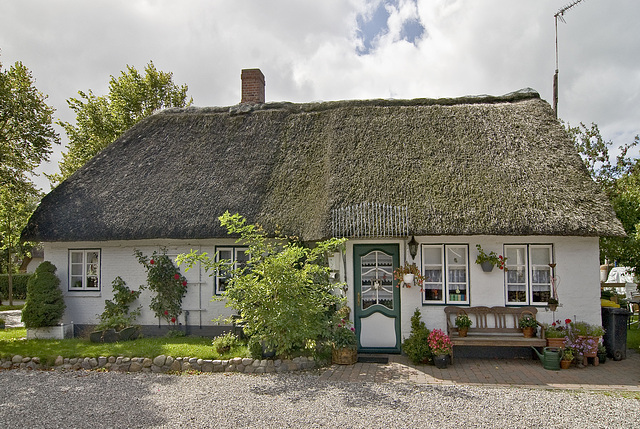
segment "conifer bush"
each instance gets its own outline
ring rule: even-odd
[[[60,281],[55,274],[57,269],[50,261],[45,261],[40,264],[33,275],[27,283],[27,293],[25,305],[22,311],[22,320],[27,328],[36,328],[52,326],[56,325],[62,319],[66,306],[61,289],[59,287]]]

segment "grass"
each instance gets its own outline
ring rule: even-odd
[[[20,304],[22,305],[0,305],[0,311],[17,310],[22,310],[24,304]]]
[[[176,357],[195,357],[205,359],[228,359],[234,357],[248,357],[249,353],[246,347],[238,347],[223,355],[219,355],[211,345],[213,339],[201,337],[185,337],[169,338],[165,337],[143,338],[132,341],[113,343],[93,343],[85,339],[45,340],[26,340],[26,328],[10,328],[0,332],[0,356],[5,357],[16,355],[37,357],[51,364],[58,355],[66,358],[112,356],[139,357],[147,357],[152,358],[159,355],[170,355]]]

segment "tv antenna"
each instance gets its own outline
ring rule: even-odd
[[[558,116],[558,75],[559,71],[558,60],[558,18],[561,22],[566,23],[564,17],[564,13],[575,6],[584,0],[574,0],[574,1],[566,5],[560,9],[554,14],[555,24],[555,71],[553,81],[553,109],[556,119]]]

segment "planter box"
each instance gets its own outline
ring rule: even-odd
[[[73,322],[69,324],[62,324],[54,326],[49,327],[35,328],[27,328],[27,340],[36,339],[66,339],[74,337],[74,327]]]

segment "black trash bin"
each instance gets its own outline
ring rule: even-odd
[[[626,358],[627,326],[630,313],[627,309],[608,307],[602,307],[602,325],[605,330],[603,341],[607,351],[607,355],[617,361],[621,360]]]

